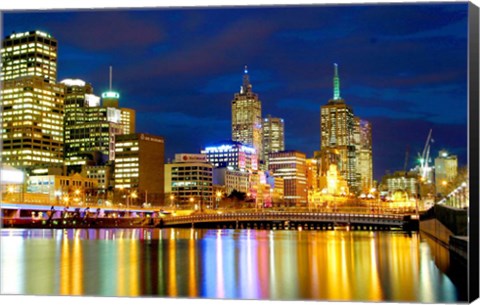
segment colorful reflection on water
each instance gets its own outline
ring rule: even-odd
[[[438,269],[433,261],[429,246],[419,235],[388,232],[308,231],[203,230],[197,229],[174,229],[152,230],[137,229],[73,230],[1,230],[1,294],[121,296],[155,296],[248,299],[297,300],[305,299],[347,301],[458,302],[457,289],[447,276]]]

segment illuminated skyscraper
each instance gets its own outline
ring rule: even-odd
[[[135,133],[136,129],[135,130],[136,113],[134,109],[128,108],[120,108],[119,106],[120,94],[117,92],[112,90],[112,68],[110,65],[109,74],[109,90],[102,93],[102,106],[108,108],[114,108],[120,110],[120,122],[122,126],[122,134],[128,134]]]
[[[356,149],[354,141],[354,131],[355,125],[354,120],[354,116],[352,108],[348,106],[340,95],[340,83],[337,63],[334,66],[334,77],[333,82],[334,86],[334,90],[333,98],[329,100],[327,104],[321,107],[321,150],[334,149],[340,157],[338,166],[340,173],[347,182],[350,189],[356,191],[358,185],[357,178]]]
[[[36,76],[41,78],[45,82],[55,84],[57,75],[57,40],[50,35],[40,31],[31,31],[28,32],[12,34],[3,40],[3,46],[1,50],[2,64],[2,74],[0,79],[3,81],[15,79],[28,76]]]
[[[269,115],[263,119],[262,127],[263,139],[263,155],[262,160],[266,161],[268,166],[268,157],[267,159],[269,153],[281,151],[285,150],[284,124],[284,119],[272,117]]]
[[[1,93],[0,106],[2,110],[0,116],[2,124],[2,162],[11,166],[24,168],[28,171],[41,168],[61,167],[63,162],[63,127],[64,105],[64,86],[56,83],[57,41],[48,34],[38,31],[8,35],[3,41],[1,52],[2,62]]]
[[[235,94],[232,103],[232,140],[238,142],[249,145],[254,147],[257,153],[259,158],[262,156],[262,117],[261,102],[259,99],[257,94],[252,91],[252,85],[250,84],[247,66],[245,66],[243,78],[243,83],[241,87],[240,92]]]
[[[93,89],[91,85],[79,79],[67,79],[60,82],[66,86],[65,101],[65,164],[69,172],[71,171],[80,172],[83,165],[103,165],[108,161],[113,161],[115,157],[115,136],[123,133],[123,127],[121,123],[121,114],[120,110],[112,107],[100,107],[100,97],[93,94]]]
[[[358,117],[355,117],[355,130],[354,134],[356,150],[357,172],[359,180],[359,190],[368,193],[373,186],[373,177],[372,154],[372,133],[370,121],[362,120]]]

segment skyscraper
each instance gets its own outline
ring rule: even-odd
[[[346,104],[344,100],[340,95],[340,81],[338,73],[338,65],[334,63],[333,94],[333,98],[329,100],[327,104],[321,107],[321,150],[334,149],[339,154],[340,158],[338,166],[340,173],[347,182],[351,191],[357,190],[358,183],[357,178],[356,149],[354,141],[354,127],[355,129],[354,114],[352,108]],[[329,164],[323,167],[328,168]]]
[[[373,177],[372,154],[372,134],[371,125],[369,121],[363,120],[358,117],[355,117],[355,142],[356,150],[357,172],[359,180],[359,190],[368,193],[373,186]]]
[[[2,74],[0,79],[4,81],[33,76],[41,77],[44,82],[55,84],[57,75],[57,40],[47,33],[40,31],[32,31],[21,33],[14,33],[4,39],[1,52],[2,62]]]
[[[120,122],[122,126],[122,134],[128,134],[135,133],[136,129],[135,130],[136,113],[134,109],[128,108],[120,108],[119,106],[120,94],[112,89],[113,70],[111,65],[109,71],[109,90],[102,93],[102,106],[108,108],[120,109]]]
[[[262,116],[261,102],[259,99],[257,94],[252,91],[252,86],[250,83],[247,66],[245,66],[243,78],[243,83],[241,87],[240,92],[235,94],[232,103],[232,140],[240,143],[249,145],[254,147],[257,153],[259,158],[262,156]]]
[[[2,162],[11,166],[24,168],[28,171],[41,168],[61,167],[63,162],[63,127],[64,105],[64,86],[56,83],[57,41],[47,33],[36,31],[8,35],[3,41],[1,52],[2,61],[1,96],[0,105],[2,109],[0,116],[2,123]]]
[[[123,134],[123,127],[120,120],[121,114],[120,110],[112,107],[100,107],[100,97],[93,94],[93,87],[82,80],[76,79],[67,79],[60,82],[66,86],[65,101],[65,143],[64,147],[65,155],[65,164],[69,172],[71,171],[80,172],[83,165],[103,165],[108,161],[113,161],[115,157],[115,135]]]
[[[268,163],[268,157],[267,159],[269,153],[281,151],[285,150],[284,124],[284,120],[280,118],[271,117],[271,115],[267,115],[267,117],[263,119],[262,127],[263,139],[263,155],[262,159]]]

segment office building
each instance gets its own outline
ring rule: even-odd
[[[65,100],[65,142],[64,149],[65,163],[68,172],[81,172],[84,165],[104,165],[109,161],[115,160],[115,136],[123,133],[123,127],[121,123],[121,114],[120,110],[112,107],[100,107],[100,97],[94,95],[92,86],[82,80],[76,79],[66,79],[61,82],[66,87]]]
[[[27,180],[27,186],[25,198],[28,202],[32,202],[53,204],[53,203],[66,205],[67,206],[71,205],[78,206],[96,203],[97,191],[97,180],[85,177],[77,173],[68,176],[58,175],[51,175],[29,176]]]
[[[434,159],[435,167],[435,181],[436,193],[439,194],[446,195],[448,190],[450,190],[457,186],[452,186],[451,183],[457,176],[458,160],[456,155],[449,155],[446,150],[440,150],[438,156]]]
[[[5,81],[26,77],[39,77],[44,82],[55,84],[57,75],[57,40],[47,33],[40,31],[32,31],[21,33],[14,33],[6,37],[3,41],[1,52],[2,64],[2,74],[0,80]]]
[[[63,135],[64,97],[64,86],[56,83],[57,41],[47,33],[37,31],[9,35],[3,40],[1,52],[2,60],[2,77],[0,106],[2,110],[0,116],[2,124],[2,163],[15,167],[24,169],[28,172],[34,169],[56,167],[61,168],[63,164]]]
[[[123,134],[129,134],[137,132],[135,126],[136,122],[136,113],[134,109],[126,108],[120,108],[121,116],[120,121],[122,125],[123,130]]]
[[[235,94],[231,103],[232,107],[232,140],[244,144],[248,145],[253,147],[257,153],[259,159],[262,155],[262,111],[261,102],[257,94],[252,91],[252,86],[250,83],[247,66],[245,66],[243,78],[243,83],[241,87],[240,92]]]
[[[156,136],[143,133],[135,133],[137,134],[121,135],[116,136],[115,147],[115,165],[114,169],[115,189],[120,193],[130,194],[134,200],[129,200],[130,204],[137,205],[147,202],[157,206],[163,203],[164,191],[164,140],[161,136]]]
[[[334,66],[334,94],[327,104],[321,107],[321,150],[330,149],[335,149],[340,158],[338,166],[340,173],[348,183],[350,190],[356,191],[358,186],[356,151],[354,139],[354,134],[355,124],[353,111],[351,107],[346,104],[344,99],[340,95],[340,83],[337,63]]]
[[[372,131],[370,122],[363,120],[358,117],[355,117],[355,130],[354,134],[356,151],[356,157],[357,165],[356,163],[358,182],[358,189],[364,193],[368,193],[373,186],[373,178],[372,145]]]
[[[271,117],[271,115],[267,115],[267,117],[263,119],[262,125],[263,143],[262,142],[263,150],[263,154],[262,159],[266,162],[268,167],[268,154],[271,153],[285,150],[284,120],[280,118]]]
[[[258,169],[258,163],[256,151],[253,147],[238,142],[230,141],[223,141],[207,147],[200,152],[206,155],[208,161],[215,167],[230,167],[237,170],[253,171]]]
[[[165,165],[165,192],[168,198],[165,200],[173,205],[177,205],[194,209],[202,209],[212,205],[213,201],[213,165],[208,162],[206,156],[202,154],[176,154],[174,162]]]
[[[284,179],[284,194],[283,198],[285,206],[305,206],[307,202],[307,192],[306,169],[306,154],[296,151],[282,151],[284,152],[269,153],[269,170],[274,177],[279,177]]]
[[[382,178],[381,189],[383,191],[387,191],[390,197],[399,192],[403,192],[410,198],[414,198],[418,196],[419,190],[418,182],[419,178],[418,173],[410,171],[410,172],[398,171],[394,173],[386,175]]]

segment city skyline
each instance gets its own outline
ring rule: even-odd
[[[320,108],[332,98],[332,63],[338,63],[342,86],[342,96],[356,114],[372,123],[373,161],[374,178],[379,180],[386,170],[394,171],[403,168],[406,146],[411,148],[409,167],[413,167],[417,152],[422,151],[429,129],[433,129],[433,155],[443,148],[458,156],[460,165],[466,165],[467,143],[467,4],[405,5],[320,6],[291,8],[187,9],[130,10],[83,12],[8,13],[4,15],[4,35],[39,29],[47,32],[58,40],[58,81],[68,78],[79,78],[92,84],[96,95],[108,90],[108,66],[113,65],[113,90],[120,92],[120,104],[137,110],[137,131],[165,137],[165,157],[173,159],[174,153],[199,153],[202,148],[220,140],[229,139],[231,130],[230,103],[242,84],[243,67],[248,64],[251,84],[262,102],[262,115],[285,118],[285,149],[300,150],[312,158],[314,150],[320,150]],[[119,24],[117,30],[101,26],[113,21]],[[100,31],[85,31],[81,24],[88,24]],[[402,19],[390,24],[392,14]]]

